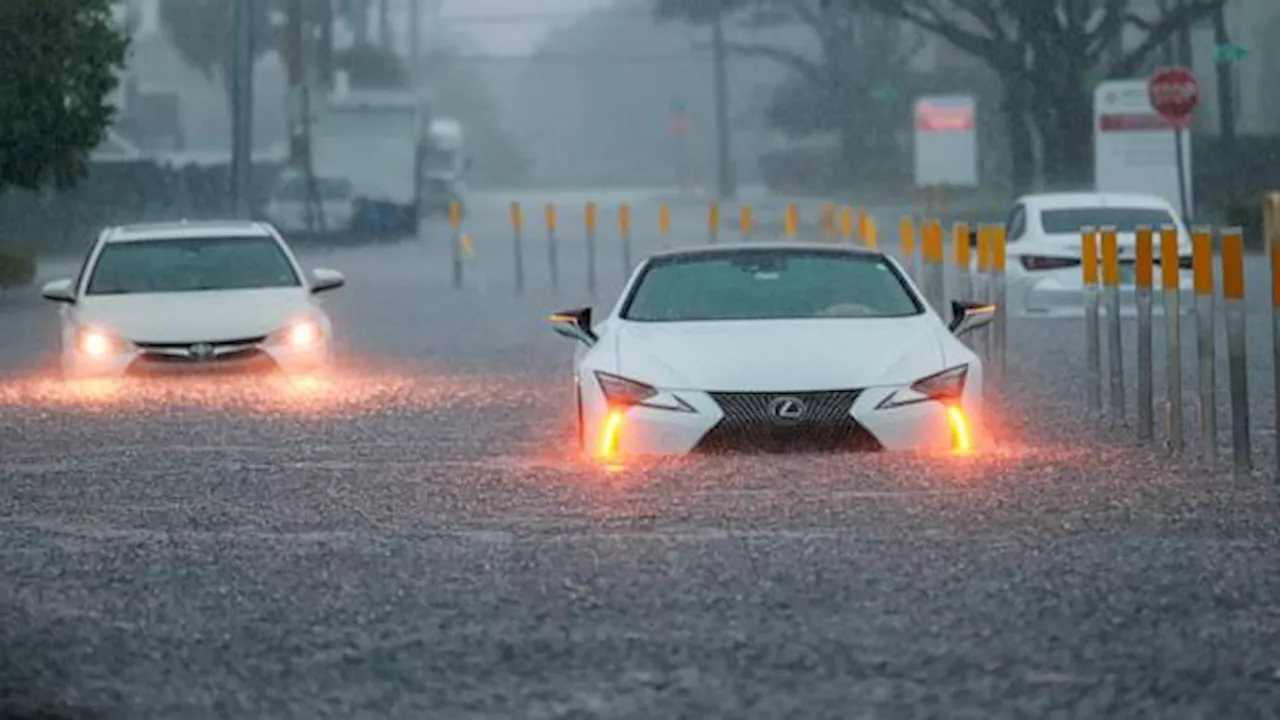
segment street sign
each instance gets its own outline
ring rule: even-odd
[[[978,185],[978,157],[975,98],[968,96],[928,96],[918,98],[914,107],[915,152],[915,178],[917,187],[955,186],[974,187]]]
[[[1215,44],[1213,51],[1214,61],[1217,63],[1234,63],[1241,62],[1247,59],[1248,55],[1248,51],[1245,47],[1235,44]]]
[[[1179,168],[1188,189],[1192,191],[1192,145],[1190,133],[1174,133],[1175,123],[1159,114],[1151,103],[1148,78],[1134,78],[1123,80],[1109,80],[1099,84],[1094,93],[1094,151],[1095,189],[1099,192],[1154,194],[1164,198],[1177,207],[1181,199]],[[1174,144],[1182,145],[1181,155]]]
[[[1189,125],[1199,101],[1199,93],[1198,84],[1193,73],[1185,68],[1167,68],[1158,71],[1150,77],[1148,84],[1148,93],[1152,107],[1162,116],[1177,126],[1182,127]]]

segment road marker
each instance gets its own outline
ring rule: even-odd
[[[1212,230],[1202,227],[1193,228],[1193,272],[1197,334],[1197,377],[1199,389],[1198,421],[1201,449],[1204,456],[1211,464],[1217,461],[1215,347],[1216,343]]]
[[[1166,225],[1161,228],[1161,254],[1160,265],[1166,320],[1166,439],[1171,452],[1179,452],[1183,449],[1182,402],[1180,287],[1177,227]]]
[[[1106,308],[1110,413],[1110,421],[1113,428],[1123,427],[1125,423],[1122,335],[1120,318],[1119,273],[1117,227],[1108,226],[1101,229],[1103,269],[1103,282]]]
[[[548,247],[548,256],[550,275],[553,293],[558,292],[559,280],[557,242],[558,215],[556,206],[552,203],[547,203],[544,207],[544,218],[547,231]]]
[[[525,285],[523,251],[523,209],[520,202],[511,202],[509,215],[512,229],[513,245],[513,257],[515,288],[517,294],[523,294]]]
[[[1089,226],[1081,229],[1082,251],[1082,266],[1084,290],[1087,371],[1089,405],[1096,422],[1103,414],[1099,306],[1099,292],[1098,233],[1095,227]]]
[[[1154,372],[1152,319],[1153,311],[1152,294],[1154,258],[1153,229],[1147,225],[1136,229],[1136,257],[1135,278],[1138,319],[1138,330],[1137,345],[1138,363],[1136,372],[1137,394],[1138,438],[1143,441],[1151,441],[1154,434],[1154,421],[1153,378]]]
[[[1233,464],[1238,473],[1246,473],[1251,469],[1250,446],[1250,420],[1248,403],[1246,319],[1243,250],[1243,236],[1241,228],[1233,227],[1223,230],[1221,235],[1222,249],[1222,283],[1227,325],[1228,365],[1231,400]]]

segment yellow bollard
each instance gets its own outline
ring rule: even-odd
[[[865,246],[871,249],[878,249],[878,229],[874,218],[867,218],[864,239]]]
[[[462,288],[464,272],[463,265],[462,239],[460,235],[461,213],[460,203],[454,201],[449,204],[449,222],[452,230],[451,234],[452,276],[454,289]]]
[[[820,216],[820,228],[823,238],[829,240],[835,237],[836,233],[836,228],[835,215],[836,211],[834,203],[825,202],[821,205]]]
[[[943,263],[945,256],[942,224],[937,219],[928,219],[922,225],[921,232],[924,281],[926,297],[938,312],[942,312],[944,289]]]
[[[461,248],[463,257],[469,259],[472,254],[472,241],[471,236],[467,233],[462,233],[460,237]]]
[[[1232,227],[1223,230],[1221,234],[1222,250],[1221,262],[1222,270],[1222,284],[1227,324],[1228,368],[1231,403],[1233,464],[1237,473],[1248,473],[1251,468],[1249,397],[1247,377],[1247,354],[1243,235],[1240,228]]]
[[[720,205],[716,202],[711,202],[708,208],[708,226],[709,240],[711,244],[715,244],[718,240],[721,227]]]
[[[749,240],[753,234],[754,226],[754,219],[751,206],[745,204],[740,207],[740,216],[739,227],[741,236],[744,241]]]
[[[1213,270],[1213,247],[1212,230],[1204,227],[1195,227],[1193,231],[1193,281],[1197,336],[1197,376],[1199,396],[1197,411],[1201,446],[1205,459],[1214,464],[1217,459],[1215,348],[1216,341]]]
[[[1115,227],[1107,227],[1102,230],[1102,247],[1104,299],[1106,308],[1108,363],[1110,414],[1111,427],[1118,428],[1124,424],[1123,357],[1121,345],[1120,300],[1119,292],[1120,276],[1117,231]]]
[[[956,294],[960,299],[967,300],[973,299],[972,277],[970,268],[971,260],[971,248],[969,239],[970,231],[968,224],[963,222],[954,223],[952,228],[953,260],[956,269],[957,287]]]
[[[585,216],[586,244],[587,283],[589,296],[595,297],[597,285],[596,268],[596,242],[597,208],[595,203],[590,201],[586,203]]]
[[[659,227],[660,235],[665,245],[670,233],[671,225],[671,215],[669,206],[665,201],[659,205]]]
[[[912,217],[904,217],[900,224],[900,250],[902,254],[904,263],[907,268],[909,274],[914,278],[916,275],[916,265],[915,250],[916,244],[915,225]]]
[[[456,231],[460,228],[461,222],[461,204],[456,201],[451,201],[449,208],[449,222],[452,229]]]
[[[1138,439],[1144,441],[1151,441],[1154,435],[1153,380],[1154,373],[1152,320],[1154,248],[1152,227],[1143,226],[1136,229],[1136,249],[1135,288],[1137,311],[1137,345],[1138,363],[1136,371],[1138,411]]]
[[[787,238],[791,240],[795,240],[798,230],[798,211],[795,203],[788,203],[786,207],[784,218],[784,233]]]
[[[998,224],[993,227],[992,264],[992,272],[994,292],[993,302],[998,308],[995,317],[991,335],[994,346],[994,374],[997,388],[1002,386],[1005,375],[1007,352],[1007,332],[1008,326],[1007,289],[1005,277],[1006,265],[1006,250],[1007,230],[1004,225]]]
[[[1161,230],[1161,249],[1160,264],[1166,326],[1166,370],[1165,374],[1166,392],[1166,438],[1170,450],[1176,453],[1183,449],[1184,441],[1183,435],[1181,337],[1180,282],[1179,274],[1178,229],[1171,225],[1165,225]]]
[[[631,235],[632,237],[631,224],[631,215],[629,205],[623,202],[619,207],[618,214],[618,222],[621,239],[622,251],[623,273],[624,277],[628,276],[631,272],[632,264]]]
[[[522,239],[524,222],[522,205],[518,202],[510,202],[509,216],[512,231],[513,249],[513,259],[516,293],[521,294],[524,290],[524,273],[523,244]]]
[[[548,246],[548,256],[550,276],[553,292],[558,291],[558,261],[557,242],[558,214],[556,206],[548,202],[544,207],[544,220],[547,232]]]
[[[1102,414],[1100,314],[1098,244],[1097,230],[1092,227],[1082,228],[1082,266],[1084,290],[1088,392],[1090,408],[1098,418]]]
[[[858,213],[858,236],[865,243],[869,235],[870,228],[869,226],[871,218],[868,214],[867,208],[864,206],[859,208]]]
[[[852,208],[847,205],[841,208],[840,221],[840,235],[842,240],[846,242],[852,242],[854,226],[854,213]]]

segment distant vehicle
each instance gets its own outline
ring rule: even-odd
[[[425,204],[429,139],[429,117],[425,101],[413,93],[401,91],[342,90],[332,96],[316,111],[311,130],[312,172],[318,177],[345,180],[353,190],[354,213],[352,222],[356,232],[373,235],[411,235],[416,233],[426,209]]]
[[[1079,312],[1083,287],[1081,231],[1085,226],[1116,227],[1122,286],[1127,297],[1132,297],[1136,254],[1136,229],[1141,226],[1150,226],[1155,233],[1155,260],[1158,264],[1160,256],[1159,229],[1168,224],[1178,229],[1180,288],[1192,290],[1191,264],[1192,246],[1190,234],[1175,208],[1166,200],[1156,195],[1109,193],[1048,193],[1021,196],[1015,201],[1006,225],[1006,279],[1010,311],[1042,314],[1062,310]],[[1161,274],[1157,269],[1153,281],[1155,288],[1163,288]]]
[[[465,204],[466,186],[466,175],[472,165],[470,157],[466,153],[465,139],[462,126],[457,120],[439,118],[430,121],[425,163],[424,212],[428,214],[447,212],[451,203]]]
[[[353,227],[357,208],[355,192],[351,182],[343,178],[315,178],[313,187],[304,174],[289,172],[282,176],[268,196],[266,215],[277,228],[288,233],[329,233],[350,231]]]
[[[995,306],[956,301],[950,324],[937,315],[896,261],[879,252],[862,248],[788,244],[718,245],[664,253],[649,258],[637,268],[610,315],[594,326],[590,307],[553,314],[554,330],[579,342],[574,361],[579,444],[596,457],[749,451],[970,450],[970,421],[982,418],[983,361],[956,338],[992,321]]]
[[[235,371],[280,370],[297,373],[325,368],[332,358],[332,324],[315,296],[344,285],[344,277],[336,271],[316,269],[308,280],[282,236],[269,225],[249,221],[163,223],[105,228],[88,255],[77,278],[56,280],[43,286],[42,297],[61,304],[61,365],[65,376],[75,378],[194,371]]]

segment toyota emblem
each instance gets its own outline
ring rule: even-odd
[[[208,343],[199,343],[191,346],[190,351],[191,356],[197,359],[204,360],[212,358],[214,354],[214,347]]]
[[[805,403],[799,398],[792,396],[781,396],[774,399],[769,406],[769,412],[776,423],[786,425],[797,424],[803,417],[807,409]]]

